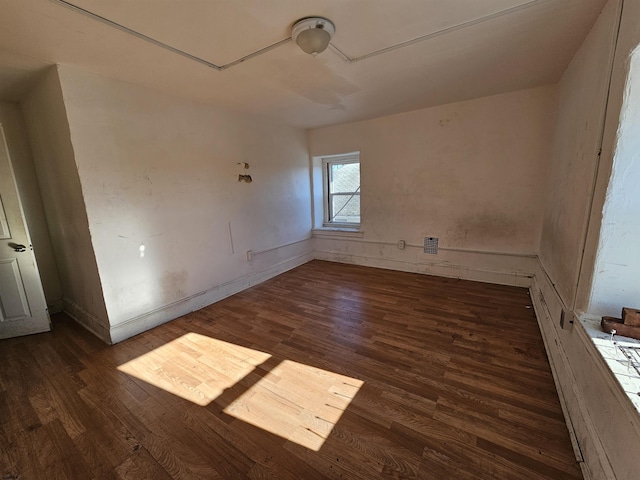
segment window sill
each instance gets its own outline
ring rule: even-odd
[[[616,335],[614,336],[615,346],[611,341],[611,335],[602,331],[599,320],[585,315],[579,319],[582,327],[614,376],[624,392],[628,397],[638,413],[640,413],[640,374],[634,367],[633,363],[630,362],[621,349],[629,350],[635,348],[640,348],[640,341]]]
[[[363,238],[364,232],[357,228],[335,227],[322,227],[312,229],[312,236],[315,237],[325,238],[326,237],[342,237],[359,238]]]

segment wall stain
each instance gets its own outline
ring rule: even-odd
[[[514,237],[518,231],[518,224],[512,217],[486,213],[480,213],[480,214],[464,216],[448,231],[448,238],[451,245],[460,246],[464,246],[472,242],[476,245],[480,240],[483,244],[488,241],[494,241],[498,240],[502,242],[506,239]]]
[[[160,280],[160,287],[164,302],[174,301],[182,299],[186,297],[186,287],[188,276],[188,272],[185,270],[178,272],[166,272],[164,276]]]

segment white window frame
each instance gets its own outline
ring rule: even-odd
[[[337,164],[343,165],[346,164],[360,164],[360,157],[359,153],[349,153],[351,154],[338,155],[322,158],[323,186],[324,219],[323,223],[323,227],[343,228],[352,229],[359,229],[362,223],[353,223],[337,222],[331,221],[331,214],[332,197],[339,194],[330,193],[330,185],[329,181],[330,173],[330,166]],[[361,190],[360,185],[356,192],[340,192],[340,195],[348,194],[360,196]],[[360,212],[360,218],[362,222],[362,212]]]

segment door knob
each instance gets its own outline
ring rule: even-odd
[[[14,249],[15,252],[25,252],[26,250],[26,246],[21,244],[11,243],[9,243],[9,246]]]

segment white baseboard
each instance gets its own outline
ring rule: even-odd
[[[110,332],[111,342],[115,344],[152,328],[221,300],[267,280],[312,260],[314,254],[310,252],[289,259],[258,272],[252,273],[190,296],[171,304],[125,321],[111,327]]]
[[[346,242],[334,239],[314,238],[314,258],[321,260],[417,273],[464,279],[504,285],[530,287],[537,259],[534,255],[515,255],[493,252],[465,251],[440,251],[437,256],[427,255],[415,248],[400,250],[396,246],[382,243],[351,241]]]
[[[69,299],[63,297],[63,311],[92,333],[108,344],[112,343],[110,336],[109,329],[105,324],[109,324],[107,320],[103,321]]]
[[[540,262],[530,290],[532,300],[560,398],[572,438],[576,442],[583,459],[582,468],[586,480],[605,480],[634,478],[637,473],[637,456],[633,453],[640,441],[638,434],[638,414],[628,408],[629,399],[624,396],[614,376],[604,365],[603,359],[574,313],[566,310],[564,328],[560,327],[560,313],[564,306]]]
[[[54,314],[62,312],[64,309],[64,300],[61,298],[50,302],[48,302],[47,309],[48,307],[49,314]]]

